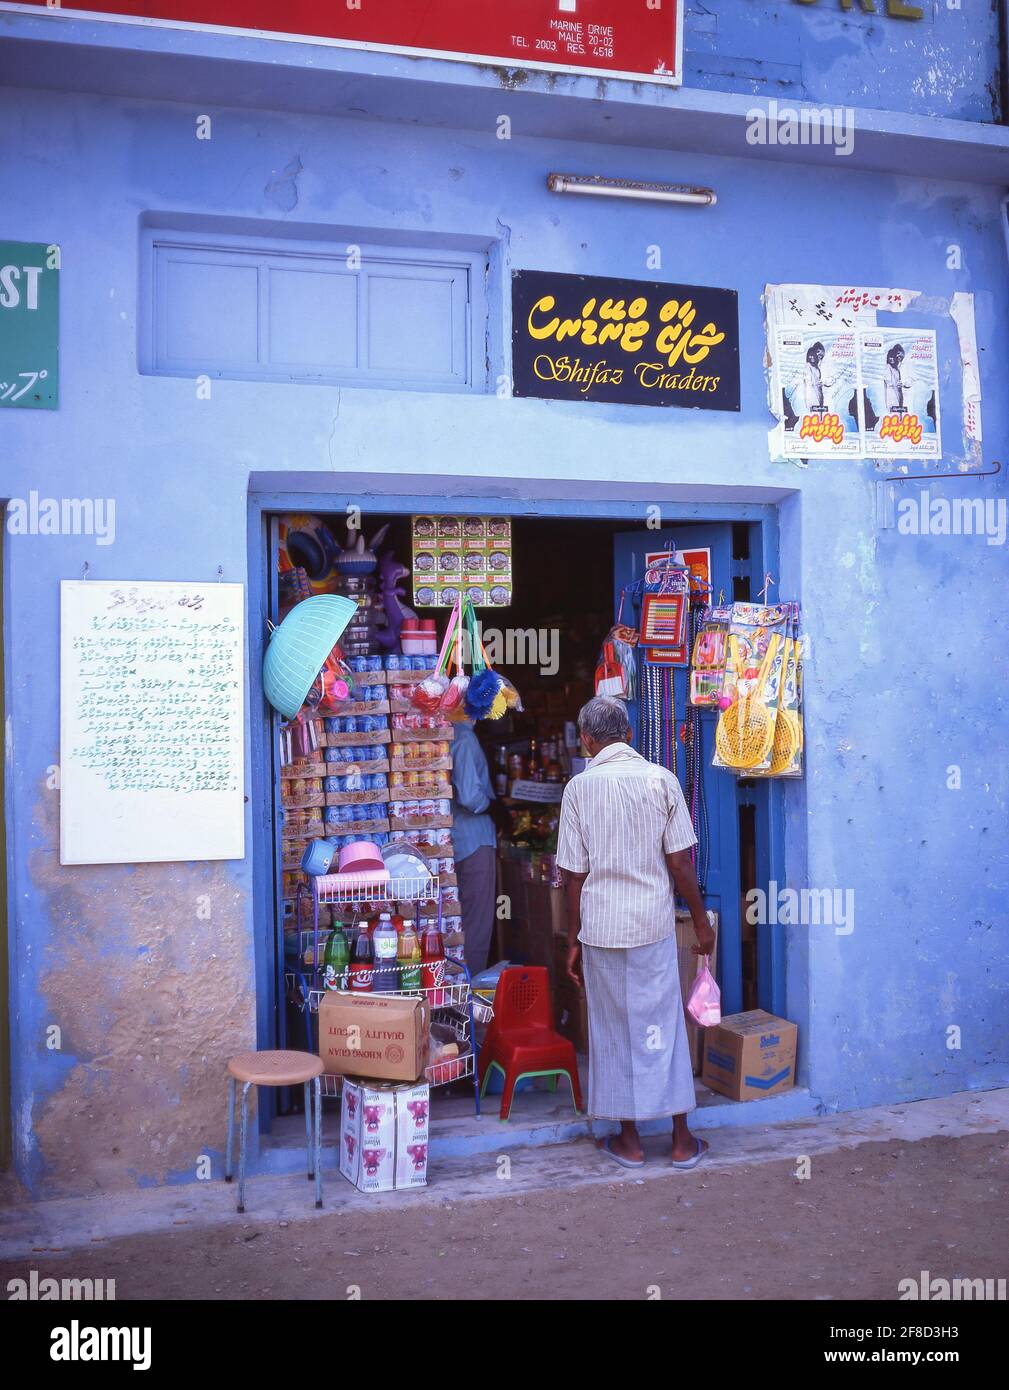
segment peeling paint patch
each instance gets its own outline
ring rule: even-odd
[[[69,1068],[62,1081],[34,1106],[34,1131],[46,1193],[99,1191],[136,1182],[163,1182],[178,1172],[196,1173],[196,1161],[209,1145],[222,1149],[226,1116],[225,1062],[232,1054],[255,1047],[254,969],[243,894],[224,863],[65,867],[58,864],[58,814],[52,794],[45,794],[35,808],[38,843],[29,866],[33,883],[48,908],[49,930],[39,988],[46,1005],[46,1024],[55,1023],[61,1032],[61,1051],[47,1053],[45,1036],[38,1040],[37,1066],[45,1056]]]
[[[298,202],[297,178],[304,169],[300,157],[296,155],[285,167],[280,175],[268,180],[264,190],[265,196],[281,210],[285,212],[293,211]]]

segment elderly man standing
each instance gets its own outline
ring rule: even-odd
[[[600,1147],[622,1167],[640,1167],[644,1160],[636,1122],[672,1116],[672,1166],[687,1169],[697,1165],[708,1146],[688,1129],[685,1112],[694,1108],[694,1087],[678,975],[673,884],[690,910],[699,954],[710,955],[715,936],[706,914],[689,851],[696,840],[679,783],[670,771],[645,759],[630,746],[632,735],[625,704],[615,698],[595,697],[581,709],[577,726],[590,760],[585,770],[568,782],[562,801],[556,862],[565,873],[568,907],[568,974],[578,985],[577,966],[581,954],[589,1021],[589,1112],[593,1117],[620,1120],[621,1132],[600,1142]]]

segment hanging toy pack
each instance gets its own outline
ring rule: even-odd
[[[609,631],[603,643],[595,673],[595,694],[618,697],[627,700],[636,700],[636,666],[635,647],[638,641],[638,631],[622,623],[624,596],[622,591],[616,623]]]
[[[801,639],[799,631],[799,604],[791,603],[785,605],[789,611],[785,636],[783,672],[776,716],[775,730],[769,768],[755,771],[753,775],[773,777],[802,777],[803,730],[801,700]]]
[[[717,725],[713,766],[749,772],[770,769],[784,661],[786,628],[790,606],[734,603],[727,638],[725,673],[719,703],[721,711]]]
[[[687,621],[690,598],[690,570],[684,565],[676,563],[673,550],[647,567],[642,585],[642,601],[639,645],[645,649],[646,659],[656,665],[684,665],[688,659],[687,644]]]
[[[692,650],[690,682],[690,704],[704,709],[718,707],[724,679],[731,604],[706,608],[702,611]]]

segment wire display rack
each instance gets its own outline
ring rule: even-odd
[[[288,996],[306,1016],[306,1027],[311,1041],[314,1030],[311,1022],[326,992],[323,957],[330,930],[324,930],[320,941],[319,908],[325,906],[357,909],[360,913],[389,910],[397,906],[412,908],[415,920],[436,915],[439,933],[444,921],[439,877],[433,874],[399,878],[364,875],[317,875],[311,890],[313,916],[312,927],[302,927],[303,891],[296,900],[297,967],[285,971]],[[366,987],[374,985],[376,975],[398,974],[400,988],[378,992],[400,998],[424,997],[428,1001],[433,1030],[448,1031],[459,1045],[459,1055],[435,1061],[425,1069],[425,1077],[433,1088],[472,1076],[475,1113],[480,1115],[475,1010],[484,1011],[480,1000],[474,1001],[469,972],[464,963],[447,958],[424,967],[439,972],[433,984],[402,988],[403,976],[418,969],[415,965],[385,962],[375,970],[353,972],[350,968],[338,979],[336,988],[353,990],[354,975]],[[340,1096],[341,1076],[325,1074],[321,1077],[322,1095],[332,1098]]]

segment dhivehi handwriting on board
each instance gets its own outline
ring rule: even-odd
[[[240,697],[241,626],[228,615],[208,622],[203,612],[206,598],[198,589],[160,597],[132,586],[110,588],[106,611],[91,617],[86,630],[71,639],[79,676],[78,740],[69,752],[80,765],[99,774],[109,791],[237,791],[239,772],[232,757],[232,712]]]
[[[140,863],[243,858],[245,819],[244,774],[245,608],[242,584],[100,580],[61,581],[60,863],[65,864]]]

